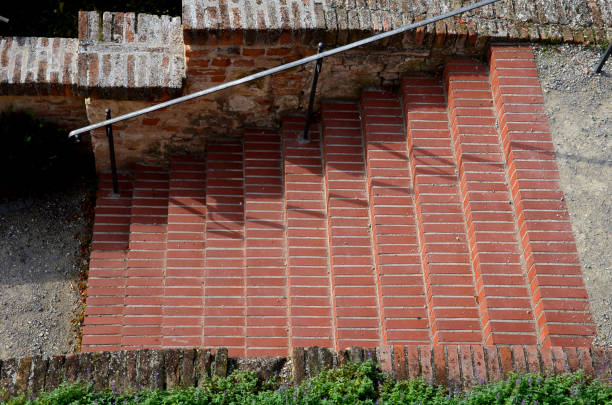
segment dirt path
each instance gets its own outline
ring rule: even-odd
[[[598,333],[596,344],[604,346],[612,346],[612,247],[610,235],[612,231],[612,203],[610,189],[612,185],[612,59],[608,61],[600,75],[591,73],[601,54],[600,50],[579,46],[535,46],[537,62],[545,98],[546,107],[556,149],[561,178],[561,185],[565,195],[577,244],[579,256],[583,266],[585,280]]]

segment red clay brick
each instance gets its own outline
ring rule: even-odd
[[[419,346],[420,360],[420,368],[421,376],[427,381],[431,383],[434,381],[434,372],[432,368],[431,354],[431,350],[430,346],[421,345]]]
[[[578,347],[578,351],[580,358],[580,362],[582,370],[588,375],[593,375],[594,373],[593,363],[591,355],[590,348],[584,347]]]
[[[230,142],[210,144],[208,154],[207,187],[206,192],[207,210],[205,278],[206,282],[205,296],[223,295],[228,298],[207,300],[204,306],[204,346],[218,346],[220,341],[226,341],[228,349],[235,353],[244,353],[245,335],[245,302],[246,294],[244,286],[244,250],[240,248],[227,248],[222,257],[216,258],[209,242],[213,240],[221,244],[226,241],[240,240],[244,238],[244,221],[233,217],[232,207],[244,207],[243,198],[243,168],[234,166],[223,167],[214,163],[221,162],[242,162],[243,153],[241,142]],[[216,280],[227,276],[227,284],[223,287],[217,287],[207,280]],[[214,186],[214,182],[220,179],[228,180],[226,190]],[[237,226],[231,226],[231,232],[226,231],[230,222]],[[232,325],[231,329],[221,325]]]
[[[428,328],[427,320],[421,322],[422,315],[416,318],[409,315],[413,308],[426,306],[422,282],[417,282],[414,288],[408,289],[400,284],[392,290],[383,286],[389,283],[397,284],[401,273],[394,273],[394,277],[386,276],[383,272],[383,265],[402,265],[409,264],[421,265],[418,256],[411,257],[401,256],[397,254],[411,250],[416,251],[416,229],[414,217],[409,214],[413,209],[411,197],[401,201],[390,199],[397,192],[409,195],[411,182],[408,171],[403,170],[398,172],[388,169],[378,175],[371,168],[382,158],[393,167],[395,162],[399,163],[408,158],[406,154],[383,155],[386,150],[405,150],[406,146],[399,101],[387,93],[364,92],[361,103],[362,109],[361,113],[365,147],[367,183],[372,221],[373,245],[377,277],[380,281],[378,292],[381,305],[381,314],[383,325],[383,337],[386,341],[407,344],[416,343],[414,329],[421,329],[426,332]],[[379,114],[389,115],[394,114],[396,125],[383,125],[377,124]],[[390,317],[396,318],[401,317],[402,321],[390,331],[391,323],[386,320]],[[401,204],[401,208],[395,210],[386,204]],[[384,140],[377,136],[378,130],[385,133]],[[385,231],[384,224],[393,225],[392,229]],[[385,203],[385,207],[377,208],[377,202]],[[393,302],[387,298],[388,294],[394,296]],[[401,336],[406,336],[405,340],[394,340]],[[388,242],[385,238],[386,234],[392,236]],[[406,235],[405,242],[397,238]],[[388,189],[389,186],[403,187],[399,188]],[[399,305],[404,311],[396,310]],[[427,341],[430,337],[425,333]]]
[[[577,353],[577,349],[574,347],[566,347],[565,349],[564,347],[565,354],[567,358],[567,363],[571,372],[573,372],[577,371],[580,367],[579,361]]]
[[[356,223],[358,234],[354,238],[339,238],[337,231],[351,225],[349,221],[345,220],[340,223],[329,221],[330,261],[332,268],[332,286],[336,306],[378,307],[379,289],[372,271],[373,259],[372,243],[368,222],[369,212],[368,208],[355,208],[369,206],[366,193],[365,163],[363,159],[363,144],[359,130],[360,123],[358,117],[340,120],[335,118],[336,113],[356,113],[357,105],[353,103],[325,103],[322,108],[323,150],[326,178],[325,184],[328,213],[328,218],[347,219],[364,219],[363,225]],[[379,328],[380,313],[372,320],[371,329],[364,330],[358,335],[365,340],[360,344],[365,347],[380,345],[381,339]],[[339,333],[342,328],[348,328],[353,319],[336,314],[336,320],[338,348],[343,348],[349,345],[343,340],[350,338],[346,332]],[[364,265],[347,268],[341,273],[336,258],[342,256],[350,256],[356,258],[361,258],[365,261]],[[362,287],[341,288],[345,276],[359,277],[362,281]],[[342,189],[347,190],[362,191],[347,201],[335,192]],[[349,172],[336,168],[335,164],[349,161],[355,163],[354,171]],[[359,299],[347,298],[357,296],[364,297]]]
[[[499,357],[503,374],[505,376],[513,370],[512,352],[508,346],[500,346],[499,349]]]
[[[577,258],[570,254],[557,254],[575,252],[575,245],[570,235],[565,238],[566,244],[550,244],[554,239],[546,240],[538,228],[543,226],[555,228],[559,226],[569,227],[567,210],[564,203],[559,204],[560,192],[558,181],[558,170],[554,163],[546,170],[542,170],[554,156],[548,126],[543,116],[534,116],[543,112],[543,102],[532,53],[527,47],[518,63],[506,60],[508,52],[502,47],[497,47],[491,51],[491,69],[492,85],[496,109],[500,123],[500,131],[505,150],[506,162],[510,176],[510,185],[512,189],[515,209],[524,249],[524,256],[531,285],[542,285],[539,264],[556,263],[560,265],[567,263],[578,263]],[[546,346],[567,345],[569,340],[553,328],[547,327],[550,312],[541,305],[540,300],[550,295],[551,291],[534,291],[532,296],[533,306],[543,309],[540,319],[540,342]],[[551,192],[556,194],[556,205],[553,200],[544,206],[538,202],[529,200],[528,189],[550,188]],[[580,337],[577,341],[588,346],[593,339],[588,327],[575,333]],[[513,86],[512,78],[518,75],[531,78],[526,86]],[[532,103],[533,109],[523,109],[523,103]],[[509,64],[523,67],[510,70],[505,67]],[[525,166],[524,162],[515,159],[527,159],[533,165]],[[517,112],[527,113],[523,118]],[[544,183],[545,178],[554,180]],[[574,292],[575,296],[581,295],[581,292]],[[550,211],[541,211],[547,207]],[[530,179],[538,179],[537,183]]]
[[[313,129],[310,133],[313,141],[303,146],[297,142],[298,133],[303,130],[304,121],[300,117],[296,130],[291,129],[292,118],[287,118],[283,123],[282,135],[283,145],[286,228],[286,245],[288,249],[287,258],[289,324],[291,328],[289,332],[291,346],[310,346],[315,345],[337,347],[332,340],[334,334],[327,258],[329,254],[327,227],[323,220],[317,221],[310,218],[325,218],[325,200],[323,192],[323,173],[319,137],[319,133]],[[291,252],[301,246],[311,246],[316,245],[321,248],[320,254],[324,259],[319,261],[312,258],[301,260],[292,257]],[[307,300],[297,296],[294,290],[304,285],[311,287],[319,287],[320,295],[315,294],[316,290],[308,289]],[[304,190],[304,186],[312,184],[312,189],[307,193],[297,193],[298,190]],[[311,277],[310,281],[306,281],[301,275]],[[308,329],[297,326],[309,326]],[[307,180],[308,184],[299,182]],[[316,309],[311,305],[318,305]]]
[[[408,145],[414,189],[416,214],[419,228],[422,232],[419,239],[425,275],[425,287],[430,292],[428,296],[433,343],[478,343],[482,341],[478,316],[468,327],[472,332],[458,332],[440,333],[442,329],[466,327],[467,323],[450,323],[436,317],[435,311],[442,302],[437,297],[447,295],[464,296],[464,300],[455,300],[452,306],[456,307],[458,302],[464,302],[467,313],[476,308],[474,285],[472,278],[464,278],[461,285],[454,284],[454,288],[433,287],[434,280],[429,276],[439,268],[446,268],[445,274],[453,274],[448,262],[464,263],[469,270],[470,264],[462,211],[458,201],[458,180],[454,174],[456,167],[450,151],[451,141],[448,131],[448,119],[445,113],[442,84],[427,77],[406,76],[402,88],[407,127]],[[448,233],[460,242],[446,245],[434,243],[427,235],[440,232]],[[420,196],[427,193],[434,193],[451,197],[443,204],[432,204]],[[420,143],[423,138],[427,138],[436,135],[436,142]],[[433,85],[427,88],[419,87],[421,81]],[[431,155],[443,157],[447,159],[443,163],[440,158],[430,159]],[[439,128],[439,133],[433,133],[430,128]],[[427,119],[432,110],[437,113]],[[424,106],[421,102],[436,103]]]
[[[436,383],[442,385],[446,385],[449,380],[446,364],[445,351],[445,346],[439,345],[435,345],[433,349],[434,367],[435,367],[434,371],[435,375]]]
[[[527,364],[526,360],[523,346],[516,345],[512,347],[512,355],[514,362],[514,370],[521,373],[527,373]]]
[[[419,363],[419,357],[418,346],[414,345],[406,346],[407,357],[408,359],[407,363],[408,373],[408,377],[412,379],[415,378],[421,377],[421,367]]]
[[[400,345],[394,345],[393,348],[394,376],[396,378],[399,380],[404,380],[408,378],[405,350],[404,346]]]
[[[525,347],[525,349],[527,356],[526,360],[528,368],[528,373],[536,373],[540,372],[540,364],[538,350],[537,346],[530,345]]]
[[[569,372],[569,366],[567,360],[566,355],[562,347],[554,346],[552,350],[555,372],[559,374]]]
[[[381,370],[391,375],[393,371],[393,367],[392,356],[393,347],[389,345],[381,345],[380,350],[380,357],[379,361],[381,366]]]
[[[449,382],[455,385],[459,385],[461,381],[461,366],[458,350],[459,346],[455,345],[447,345],[447,358],[448,364]]]
[[[594,373],[597,377],[604,378],[609,378],[610,374],[610,360],[606,354],[606,349],[601,347],[594,347],[592,350],[592,357]]]
[[[472,345],[471,349],[473,352],[474,361],[473,359],[474,371],[474,382],[478,384],[484,384],[487,380],[487,368],[485,356],[484,351],[482,345]]]
[[[468,344],[459,346],[460,352],[460,363],[461,375],[463,383],[465,387],[473,385],[475,383],[474,368],[472,357],[471,348]]]
[[[542,363],[542,371],[545,372],[554,372],[554,368],[553,360],[550,347],[540,347],[540,352]]]

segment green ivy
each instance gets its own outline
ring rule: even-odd
[[[33,0],[27,2],[27,6],[17,1],[3,1],[0,7],[0,15],[9,19],[9,23],[0,23],[0,36],[28,36],[51,37],[63,37],[76,38],[78,33],[78,10],[84,10],[89,11],[94,10],[101,11],[118,11],[177,16],[181,16],[181,0],[175,0],[66,0],[62,1],[54,0]]]
[[[454,387],[433,386],[420,379],[396,382],[381,371],[371,360],[363,363],[349,364],[337,369],[320,372],[318,376],[298,384],[280,384],[274,379],[262,381],[252,372],[237,371],[225,378],[207,378],[200,388],[175,389],[166,391],[152,391],[144,390],[137,393],[121,395],[110,390],[99,392],[90,385],[76,384],[66,384],[51,392],[37,395],[26,392],[6,403],[12,405],[31,404],[43,405],[52,404],[148,404],[275,405],[298,404],[302,405],[361,404],[468,404],[472,405],[509,404],[556,404],[612,404],[612,389],[609,384],[587,377],[581,371],[558,376],[537,374],[511,375],[505,380],[495,383],[479,385],[467,391]]]

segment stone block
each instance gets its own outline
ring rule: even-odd
[[[16,379],[15,384],[15,392],[25,392],[27,389],[32,367],[32,357],[24,357],[19,359],[18,363],[18,367]]]
[[[214,359],[212,365],[212,375],[219,377],[226,377],[228,372],[228,352],[227,348],[219,348],[215,350]]]
[[[294,347],[291,354],[292,366],[292,375],[294,380],[299,383],[305,379],[307,374],[306,373],[306,362],[305,358],[306,356],[304,348],[300,347]]]
[[[181,361],[180,368],[180,383],[181,387],[192,387],[196,385],[195,367],[196,353],[195,349],[184,349],[183,354]]]
[[[179,386],[180,380],[180,376],[181,353],[176,349],[168,349],[164,351],[164,356],[165,374],[166,380],[165,382],[167,389],[172,389]]]
[[[37,394],[40,391],[44,388],[45,379],[48,366],[48,359],[43,357],[39,355],[32,358],[32,371],[28,383],[27,390]]]
[[[59,386],[59,385],[63,380],[64,377],[63,372],[63,368],[65,357],[63,356],[53,356],[49,361],[49,366],[48,368],[44,387],[45,391],[50,391]]]

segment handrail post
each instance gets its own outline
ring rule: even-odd
[[[106,127],[106,133],[108,140],[110,160],[112,176],[113,194],[119,194],[116,163],[115,157],[114,142],[112,128],[112,124],[108,124]],[[106,108],[106,118],[107,120],[111,118],[111,110]]]
[[[310,125],[312,117],[312,112],[314,105],[315,98],[318,79],[319,74],[321,70],[323,58],[316,61],[309,101],[308,110],[307,112],[305,125],[303,133],[299,140],[300,143],[307,143],[310,141],[309,132]],[[318,45],[317,53],[321,53],[324,49],[324,45],[321,41]]]
[[[595,70],[595,73],[601,73],[603,66],[606,62],[612,52],[612,42],[611,42],[608,47],[607,49],[602,56]]]

